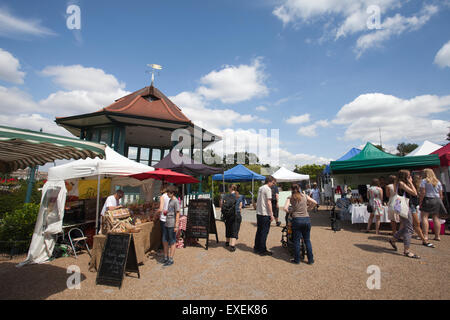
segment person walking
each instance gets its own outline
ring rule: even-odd
[[[367,196],[369,200],[369,204],[370,208],[368,206],[368,210],[370,214],[367,227],[366,233],[370,232],[371,225],[374,218],[375,217],[376,234],[379,235],[380,223],[380,218],[383,213],[383,201],[382,203],[383,195],[383,190],[381,189],[379,179],[374,178],[372,181],[371,187],[367,190]]]
[[[276,183],[271,187],[272,195],[272,208],[274,217],[276,224],[276,226],[280,226],[281,224],[281,222],[279,220],[279,205],[278,207],[279,201],[279,190],[277,185]]]
[[[167,211],[162,212],[166,215],[166,221],[164,226],[163,235],[163,245],[165,241],[169,249],[169,253],[168,260],[162,265],[166,267],[174,264],[174,257],[176,246],[176,234],[178,230],[179,221],[180,213],[180,204],[176,196],[177,188],[174,186],[169,186],[167,190],[167,194],[169,198],[168,207]]]
[[[245,199],[243,195],[240,195],[239,191],[240,189],[240,185],[233,185],[232,190],[236,199],[235,209],[235,213],[231,226],[229,235],[228,233],[229,238],[227,238],[227,241],[229,241],[230,247],[230,251],[233,252],[236,250],[236,242],[238,239],[238,237],[242,220],[241,212],[242,210]]]
[[[410,200],[409,202],[408,218],[404,218],[400,216],[400,229],[394,234],[392,238],[388,240],[392,247],[397,250],[396,242],[403,238],[404,250],[404,255],[409,258],[419,259],[421,257],[411,252],[410,249],[411,238],[413,233],[413,221],[412,214],[416,209],[413,203]],[[395,185],[395,193],[400,196],[404,196],[409,199],[413,196],[417,196],[417,191],[413,183],[410,172],[407,170],[400,170],[398,174],[398,178]]]
[[[421,175],[416,174],[413,178],[413,183],[415,187],[418,194],[417,196],[412,196],[410,202],[411,200],[414,206],[415,206],[416,210],[412,212],[413,224],[414,229],[418,237],[417,239],[422,241],[423,245],[430,248],[435,248],[434,244],[430,243],[426,237],[425,239],[421,225],[418,208],[419,207],[419,203],[420,185],[422,181],[422,179]]]
[[[397,231],[397,223],[399,223],[399,218],[398,214],[396,214],[391,205],[396,194],[395,191],[396,176],[391,174],[388,178],[388,183],[386,186],[386,196],[388,199],[387,203],[388,211],[388,218],[390,221],[391,226],[392,230],[392,237]]]
[[[422,181],[420,185],[420,193],[419,206],[421,211],[421,215],[423,227],[423,232],[425,240],[428,240],[429,225],[428,220],[430,214],[432,215],[434,227],[435,241],[440,241],[440,235],[441,225],[439,219],[439,214],[441,210],[445,212],[445,208],[442,202],[443,196],[443,188],[441,183],[436,177],[432,169],[427,168],[423,170],[425,178]]]
[[[308,260],[308,264],[313,264],[314,260],[310,238],[311,224],[310,217],[308,213],[308,207],[314,207],[318,204],[314,199],[304,193],[302,193],[298,184],[293,184],[291,188],[292,194],[286,201],[284,208],[285,211],[288,212],[292,219],[292,227],[294,247],[294,259],[290,259],[291,263],[299,264],[301,259],[300,248],[300,242],[303,238],[306,247],[306,251]]]
[[[165,226],[166,218],[166,214],[163,212],[167,212],[170,199],[167,193],[167,184],[162,184],[160,193],[161,193],[159,200],[160,205],[156,212],[157,214],[157,218],[159,218],[160,222],[160,226],[162,234],[162,238],[161,238],[163,246],[164,258],[164,259],[159,262],[164,264],[168,261],[169,257],[169,250],[168,243],[163,241],[163,239],[167,236],[163,233],[166,231]]]
[[[257,229],[255,237],[255,241],[253,250],[254,252],[263,256],[267,255],[271,257],[272,252],[267,250],[266,243],[271,223],[274,219],[272,208],[272,194],[271,187],[276,183],[276,179],[272,176],[268,176],[265,180],[265,184],[259,188],[258,192],[257,203]]]

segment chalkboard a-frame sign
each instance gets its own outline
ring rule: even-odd
[[[190,200],[189,202],[187,223],[186,230],[186,238],[206,238],[206,250],[208,250],[209,238],[209,234],[215,234],[217,243],[219,242],[218,237],[213,207],[211,199],[199,199],[197,200]]]
[[[134,272],[138,274],[138,279],[140,276],[133,237],[131,234],[121,233],[111,233],[107,235],[106,243],[103,250],[96,280],[96,285],[100,284],[105,285],[121,287],[125,272]]]

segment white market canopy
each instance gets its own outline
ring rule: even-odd
[[[422,145],[418,147],[406,156],[416,156],[429,155],[435,151],[441,148],[442,148],[442,146],[431,142],[426,140],[427,141],[424,141]]]
[[[48,173],[48,181],[57,181],[104,175],[128,176],[134,174],[152,171],[155,169],[154,168],[129,159],[119,154],[109,147],[106,147],[105,152],[105,159],[93,158],[95,159],[83,159],[71,162],[67,164],[49,168]]]
[[[105,147],[105,160],[98,158],[77,160],[70,163],[48,169],[48,179],[43,188],[41,202],[39,212],[30,246],[26,260],[17,266],[22,266],[31,263],[42,263],[49,260],[55,246],[55,238],[53,235],[62,232],[62,227],[67,191],[65,184],[65,180],[76,179],[90,177],[97,177],[98,181],[97,194],[96,223],[96,230],[98,230],[98,224],[100,208],[99,207],[99,199],[100,177],[106,175],[113,175],[120,179],[119,185],[129,185],[129,182],[143,185],[143,183],[127,176],[134,174],[154,171],[154,168],[131,160],[119,154],[109,147]],[[149,188],[145,193],[149,193]]]
[[[278,182],[294,182],[308,180],[310,179],[310,176],[308,175],[299,174],[289,170],[283,167],[280,168],[280,169],[273,174],[272,175],[277,181]]]

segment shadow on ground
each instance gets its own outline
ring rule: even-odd
[[[15,263],[6,262],[0,264],[0,281],[2,289],[0,291],[0,300],[43,300],[57,293],[67,290],[67,283],[68,279],[73,273],[67,273],[67,269],[47,264],[29,265],[21,268],[17,268]],[[86,276],[81,273],[81,282],[86,280]]]

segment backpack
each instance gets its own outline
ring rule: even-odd
[[[223,199],[222,203],[221,214],[221,220],[224,221],[234,217],[236,210],[236,198],[234,194],[226,194]]]

